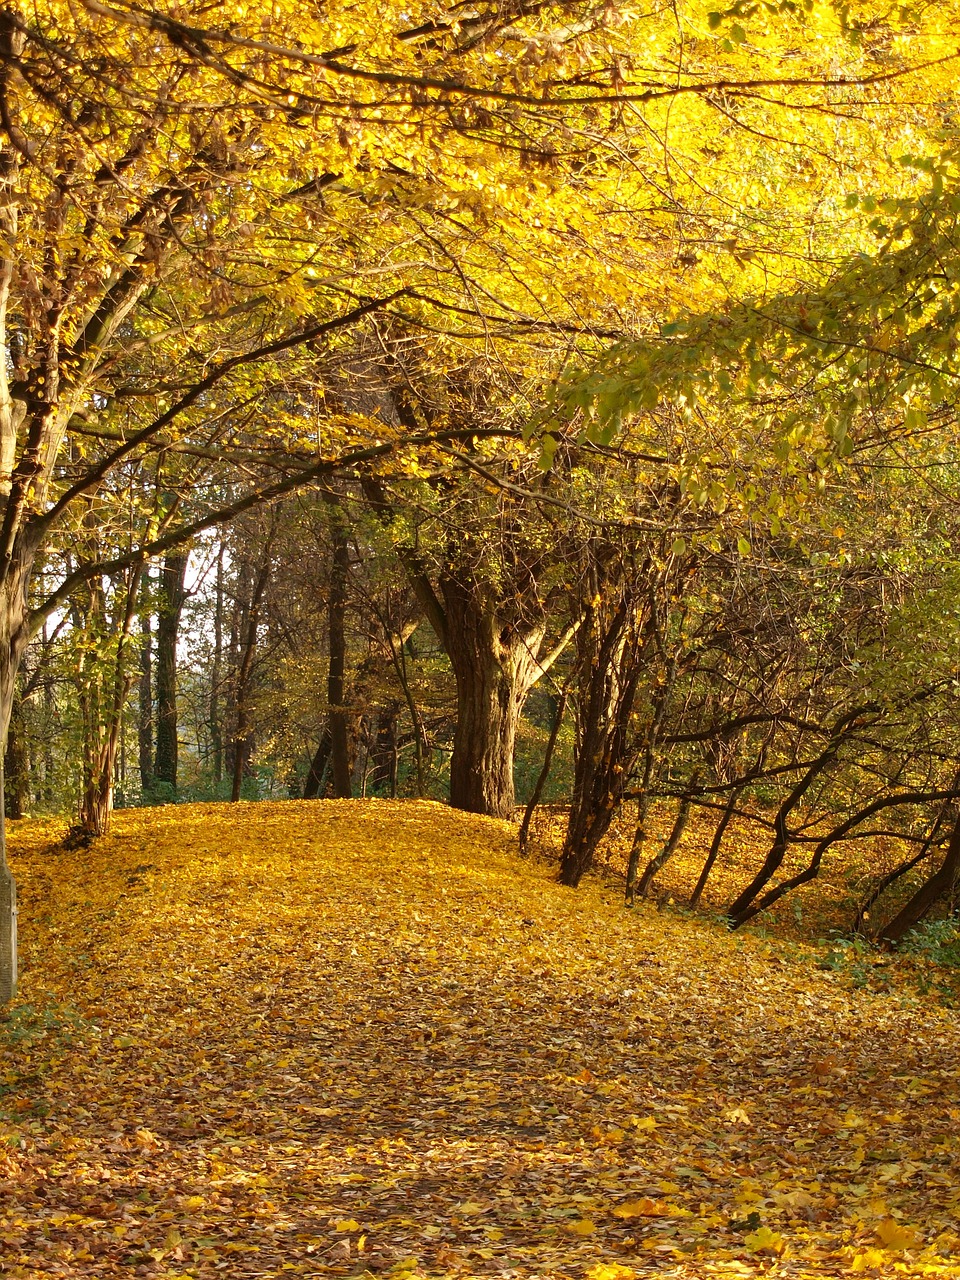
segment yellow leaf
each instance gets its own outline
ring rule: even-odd
[[[744,1237],[744,1244],[749,1251],[757,1253],[769,1253],[778,1254],[782,1252],[784,1245],[784,1241],[781,1234],[763,1226],[756,1231]]]
[[[886,1218],[876,1228],[876,1234],[885,1249],[897,1252],[916,1247],[920,1242],[918,1234],[915,1230],[898,1223],[893,1218]]]
[[[624,1219],[648,1216],[663,1216],[668,1212],[663,1204],[648,1197],[644,1197],[636,1200],[624,1202],[615,1207],[612,1212],[613,1216]]]
[[[360,1230],[360,1225],[354,1218],[338,1220],[334,1225],[334,1230],[338,1232],[350,1232]]]
[[[596,1229],[595,1223],[591,1220],[585,1218],[567,1224],[567,1230],[572,1233],[579,1236],[586,1236],[592,1234]]]
[[[851,1264],[851,1271],[856,1272],[861,1272],[878,1268],[886,1265],[887,1259],[885,1252],[881,1249],[870,1248],[861,1251],[856,1254]]]
[[[635,1280],[637,1273],[633,1268],[617,1263],[600,1263],[589,1269],[585,1274],[585,1280]]]

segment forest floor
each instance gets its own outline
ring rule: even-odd
[[[14,830],[12,861],[21,892],[22,990],[0,1033],[0,1277],[67,1277],[481,1277],[629,1280],[632,1276],[960,1276],[960,1033],[956,1016],[916,969],[832,961],[825,949],[725,931],[719,924],[646,904],[625,912],[618,885],[594,879],[575,894],[555,884],[550,866],[515,858],[512,827],[422,802],[365,801],[174,807],[117,813],[112,836],[84,852],[54,850],[52,829],[32,822]]]

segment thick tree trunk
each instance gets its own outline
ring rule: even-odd
[[[14,699],[3,765],[5,816],[15,821],[24,817],[24,802],[29,793],[29,756],[26,737],[26,721],[21,695]]]
[[[377,714],[376,732],[370,755],[372,770],[369,780],[370,789],[379,794],[386,792],[391,798],[396,796],[397,790],[398,755],[398,742],[397,729],[401,705],[397,702],[392,702],[380,708]]]
[[[181,614],[186,597],[185,581],[189,552],[183,549],[165,558],[160,576],[160,603],[157,623],[155,680],[156,702],[156,742],[154,768],[155,782],[166,784],[171,790],[171,798],[175,797],[178,771],[177,666],[177,645]]]
[[[426,618],[451,661],[457,685],[457,720],[450,769],[450,802],[453,807],[498,817],[512,817],[515,809],[513,766],[517,729],[525,700],[534,683],[548,670],[577,629],[572,626],[549,655],[540,657],[547,628],[534,574],[526,567],[514,566],[514,593],[469,568],[441,571],[436,590],[425,565],[415,548],[401,546],[397,551]],[[392,519],[393,509],[380,482],[370,477],[361,482],[373,509],[385,523]],[[419,786],[423,786],[422,758],[418,755]],[[456,548],[461,559],[465,547]]]
[[[593,619],[589,631],[583,633],[579,660],[583,681],[572,803],[560,861],[560,883],[575,888],[591,866],[600,843],[605,835],[623,797],[636,754],[631,745],[630,721],[641,675],[643,636],[634,623],[634,605],[624,599],[601,626]]]
[[[470,812],[508,818],[513,816],[515,805],[513,769],[517,729],[527,690],[511,671],[500,663],[493,654],[473,651],[472,657],[464,653],[455,665],[458,709],[450,771],[450,802],[452,806]]]
[[[34,545],[24,550],[21,538],[13,542],[12,558],[0,580],[0,1007],[10,1001],[17,991],[17,903],[16,884],[6,861],[3,790],[4,782],[2,765],[16,691],[16,680],[22,658],[30,638],[27,595],[36,549]]]
[[[445,608],[445,645],[457,682],[457,719],[450,769],[450,804],[457,809],[509,819],[516,811],[513,768],[518,723],[528,694],[542,670],[536,658],[544,636],[543,627],[516,629],[501,618],[497,600],[478,582],[447,578],[441,583]]]

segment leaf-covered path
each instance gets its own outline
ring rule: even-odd
[[[650,909],[624,913],[616,889],[590,885],[576,895],[552,883],[547,869],[516,862],[507,827],[426,803],[318,802],[234,807],[198,806],[117,814],[114,835],[86,853],[52,854],[27,830],[17,837],[26,977],[0,1058],[0,1270],[2,1276],[454,1276],[579,1277],[887,1274],[960,1275],[957,1229],[960,1057],[955,1014],[905,993],[869,994],[804,956]]]

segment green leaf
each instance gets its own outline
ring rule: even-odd
[[[713,11],[708,14],[708,25],[711,30],[716,30],[721,24],[723,20],[723,14],[718,11]]]

